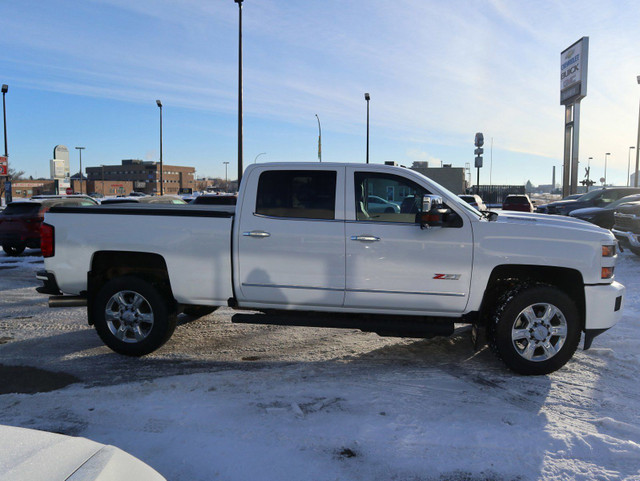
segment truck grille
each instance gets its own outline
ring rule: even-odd
[[[622,230],[630,230],[637,231],[640,227],[639,219],[632,215],[616,213],[615,216],[615,221],[616,227]]]

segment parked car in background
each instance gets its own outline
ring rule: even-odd
[[[577,194],[572,194],[565,197],[560,200],[576,200],[583,196],[586,193],[575,193]]]
[[[44,213],[54,206],[87,206],[94,205],[98,203],[89,197],[81,196],[60,196],[51,198],[10,202],[0,214],[0,243],[4,251],[10,256],[20,255],[27,248],[40,248],[40,227],[44,217]]]
[[[186,204],[188,203],[176,196],[171,195],[157,196],[148,196],[133,196],[109,198],[102,199],[101,205],[126,204],[137,203],[160,204]]]
[[[630,195],[640,193],[640,188],[632,187],[604,187],[604,188],[593,190],[583,195],[577,199],[569,200],[563,200],[551,203],[538,207],[537,212],[551,214],[568,215],[574,210],[590,207],[604,207],[621,198]]]
[[[483,211],[487,210],[487,208],[481,197],[478,195],[462,194],[458,196],[477,210]]]
[[[30,198],[32,200],[57,199],[82,199],[87,200],[96,204],[98,203],[92,196],[84,194],[74,193],[76,194],[45,194],[35,195]]]
[[[532,203],[528,195],[524,194],[508,194],[503,201],[502,208],[503,211],[509,211],[534,212],[534,208]]]
[[[573,210],[569,215],[576,218],[590,222],[606,229],[611,229],[614,224],[614,214],[616,210],[620,205],[638,201],[640,201],[640,194],[634,194],[619,199],[604,207],[591,207]]]
[[[374,195],[367,195],[367,201],[366,208],[369,213],[400,213],[400,206],[392,201],[388,201],[378,196]]]
[[[212,205],[236,205],[237,201],[237,195],[211,194],[204,194],[193,198],[190,202],[191,204]]]
[[[145,197],[148,195],[142,192],[136,192],[134,191],[129,194],[130,197]]]
[[[636,202],[624,203],[617,208],[614,214],[614,224],[612,232],[622,245],[629,247],[634,254],[640,256],[640,201]]]

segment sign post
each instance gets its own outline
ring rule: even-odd
[[[583,37],[563,51],[561,55],[561,80],[560,103],[565,106],[565,127],[563,177],[563,184],[562,191],[563,197],[577,192],[578,176],[579,133],[580,113],[580,101],[587,95],[587,77],[589,38]]]
[[[474,151],[475,157],[475,166],[477,169],[477,173],[476,194],[479,195],[479,182],[480,170],[483,166],[483,156],[482,158],[483,150],[484,138],[482,132],[475,133],[475,139],[474,144],[476,148]]]

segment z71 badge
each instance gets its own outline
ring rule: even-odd
[[[461,276],[460,274],[435,274],[433,278],[433,279],[444,280],[459,280]]]

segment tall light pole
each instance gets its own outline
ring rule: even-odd
[[[156,100],[156,103],[159,108],[160,114],[160,195],[163,195],[163,132],[162,109],[162,104],[160,100]]]
[[[8,157],[7,137],[6,116],[5,94],[8,92],[8,86],[7,84],[3,84],[1,88],[3,100],[3,114],[4,136],[4,157]],[[8,176],[8,171],[7,173],[7,178]]]
[[[638,182],[639,172],[638,174],[640,159],[640,108],[639,108],[638,131],[637,137],[636,154],[635,172],[634,185],[636,187],[638,187]],[[640,83],[640,74],[637,78],[638,85]]]
[[[228,184],[227,168],[229,163],[230,162],[226,161],[222,163],[225,165],[225,188],[227,192],[229,191]]]
[[[631,150],[636,148],[634,147],[636,146],[630,146],[629,148],[628,163],[628,167],[627,184],[625,185],[630,186],[630,158]]]
[[[611,155],[610,153],[606,153],[605,156],[604,176],[604,184],[606,187],[607,175],[607,160],[609,155]]]
[[[243,172],[243,86],[242,63],[242,4],[243,0],[233,0],[238,4],[239,10],[239,33],[238,74],[238,190],[239,188]]]
[[[83,191],[82,182],[83,180],[82,167],[82,150],[86,149],[84,148],[86,147],[75,147],[79,152],[79,156],[80,176],[80,192],[82,195]]]
[[[262,155],[265,155],[266,153],[267,152],[264,152],[257,154],[254,159],[254,165],[256,162],[258,157]]]
[[[321,161],[321,126],[319,118],[317,114],[314,115],[316,116],[318,123],[319,134],[318,141],[318,157],[320,163]]]
[[[6,116],[5,95],[8,91],[8,84],[2,84],[1,91],[2,91],[3,109],[3,115],[4,137],[4,155],[7,161],[6,172],[4,188],[5,188],[5,200],[7,204],[12,201],[11,194],[11,188],[7,186],[6,182],[10,181],[9,180],[8,152],[7,141],[7,135]]]
[[[366,145],[366,162],[368,165],[369,161],[369,105],[370,97],[369,93],[365,93],[364,96],[367,103],[367,124]]]
[[[102,195],[104,198],[105,193],[104,182],[104,164],[101,165],[102,171]]]

